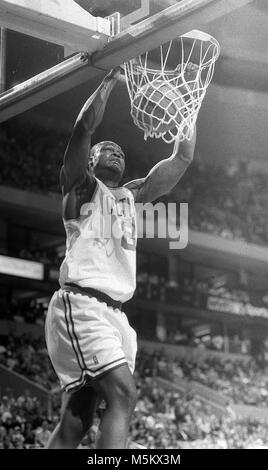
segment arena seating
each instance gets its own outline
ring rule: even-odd
[[[268,191],[266,174],[262,171],[250,168],[249,163],[233,161],[232,165],[215,165],[208,163],[202,155],[197,154],[195,160],[180,182],[169,195],[162,199],[166,202],[188,202],[190,206],[189,224],[191,229],[216,235],[227,239],[244,241],[259,244],[265,244],[268,239],[267,197]],[[30,128],[20,129],[3,126],[0,132],[0,184],[12,186],[35,192],[41,192],[47,194],[60,191],[58,177],[68,136],[63,134],[59,135],[43,130]],[[126,179],[135,178],[146,173],[152,164],[146,156],[138,161],[135,157],[135,170],[131,165],[131,154],[129,160],[130,164],[126,175]]]
[[[144,362],[144,353],[139,355],[135,376],[138,392],[138,400],[130,431],[130,439],[137,443],[137,445],[152,449],[210,448],[225,449],[254,448],[266,445],[268,436],[268,424],[264,419],[260,420],[247,419],[238,420],[231,414],[221,415],[215,414],[212,408],[190,393],[168,392],[159,386],[148,367],[149,358]],[[25,393],[16,399],[12,396],[12,391],[10,390],[1,395],[0,404],[0,448],[42,448],[46,443],[59,417],[59,402],[56,401],[50,416],[42,409],[37,399]],[[93,426],[83,440],[80,447],[93,448],[99,421],[98,415],[96,415]]]
[[[194,356],[185,358],[180,356],[173,360],[157,350],[153,356],[143,353],[143,360],[147,365],[149,374],[153,376],[158,375],[173,381],[175,377],[190,380],[194,380],[221,392],[235,403],[266,407],[268,403],[267,380],[267,367],[260,366],[253,358],[246,361],[238,358],[234,360],[228,359],[228,355],[207,355],[198,359]],[[0,347],[0,363],[8,368],[25,376],[47,389],[58,388],[58,382],[47,355],[44,338],[36,339],[29,334],[25,334],[19,337],[9,334],[9,336],[1,338]]]

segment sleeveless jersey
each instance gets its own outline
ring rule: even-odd
[[[108,295],[115,300],[124,302],[130,299],[133,295],[136,285],[136,214],[133,194],[126,187],[114,188],[109,188],[96,178],[96,189],[90,202],[82,205],[80,211],[80,215],[77,219],[63,220],[66,232],[66,253],[60,269],[60,284],[62,288],[66,282],[71,282],[83,287],[90,287],[98,290]]]

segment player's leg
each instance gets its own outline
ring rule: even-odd
[[[76,448],[79,444],[92,424],[95,413],[99,400],[96,391],[91,387],[84,386],[79,390],[73,393],[68,393],[64,392],[62,400],[61,418],[59,423],[53,432],[46,447],[52,449],[67,449]]]
[[[136,389],[133,377],[127,365],[121,365],[121,366],[107,373],[94,381],[94,386],[97,392],[99,392],[106,402],[106,408],[102,416],[100,426],[97,444],[97,448],[102,449],[121,449],[126,447],[126,442],[129,430],[130,422],[136,403]]]

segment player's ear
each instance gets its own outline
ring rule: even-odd
[[[99,161],[99,152],[100,151],[96,150],[92,152],[90,152],[88,163],[89,169],[93,172],[95,168]]]
[[[92,155],[90,155],[88,161],[88,168],[89,170],[93,170],[94,166],[94,159]]]
[[[94,163],[95,161],[94,157],[94,153],[90,153],[89,156],[88,161],[88,165],[87,165],[89,173],[92,174],[94,174],[94,165],[95,167]]]

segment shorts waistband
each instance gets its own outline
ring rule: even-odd
[[[74,283],[66,283],[64,286],[64,290],[73,292],[74,293],[80,293],[81,295],[85,295],[91,297],[95,297],[98,301],[103,302],[104,302],[109,306],[115,309],[123,310],[122,309],[122,302],[114,300],[109,296],[108,295],[93,288],[89,287],[81,287],[77,285]]]

